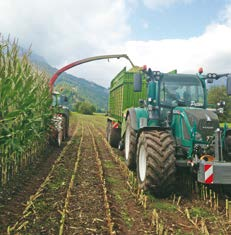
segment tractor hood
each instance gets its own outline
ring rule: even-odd
[[[219,122],[217,114],[211,111],[203,109],[189,108],[184,109],[184,111],[189,122],[191,127],[193,127],[196,122],[197,133],[198,131],[201,135],[203,140],[206,140],[206,137],[209,136],[213,136],[216,129],[219,128]]]

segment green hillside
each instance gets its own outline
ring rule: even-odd
[[[64,92],[69,96],[69,101],[71,106],[73,106],[76,101],[87,101],[93,104],[94,104],[97,109],[97,110],[106,111],[107,109],[107,103],[109,91],[105,88],[96,84],[85,79],[74,76],[65,72],[64,73],[60,75],[55,84],[55,88],[57,85],[57,89],[58,88],[62,87],[69,90]],[[31,61],[42,70],[46,71],[51,77],[57,70],[57,69],[49,65],[42,57],[32,53],[30,57]]]

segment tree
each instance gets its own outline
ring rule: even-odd
[[[218,102],[223,101],[225,101],[224,113],[220,115],[219,116],[221,122],[231,122],[231,98],[227,95],[226,88],[225,86],[217,86],[210,88],[208,92],[208,103],[213,105],[216,106]]]
[[[94,111],[95,113],[96,109],[94,105],[88,102],[77,102],[75,105],[75,107],[76,111],[81,113],[84,114],[92,115]]]
[[[74,104],[73,111],[79,112],[79,108],[82,102],[77,102]]]

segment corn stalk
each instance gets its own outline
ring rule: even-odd
[[[22,55],[16,42],[11,43],[9,39],[5,40],[0,37],[0,187],[2,187],[12,179],[19,172],[20,172],[38,156],[41,149],[44,148],[46,143],[51,115],[50,105],[51,103],[51,99],[48,86],[48,76],[44,73],[42,73],[35,69],[29,61],[29,53],[25,53]]]

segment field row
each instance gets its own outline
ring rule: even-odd
[[[149,194],[145,194],[138,188],[135,172],[129,171],[125,164],[122,152],[112,148],[105,140],[106,118],[100,115],[86,116],[73,114],[71,118],[71,137],[68,141],[64,142],[60,153],[57,152],[56,156],[48,156],[47,159],[53,159],[49,164],[49,169],[42,173],[42,166],[40,175],[39,169],[30,176],[36,187],[30,181],[30,185],[21,186],[20,190],[16,191],[12,198],[2,200],[0,220],[0,234],[112,234],[229,234],[230,230],[228,220],[224,219],[224,212],[221,205],[217,205],[208,190],[199,196],[193,190],[190,196],[177,192],[169,198],[163,199],[158,199]]]

